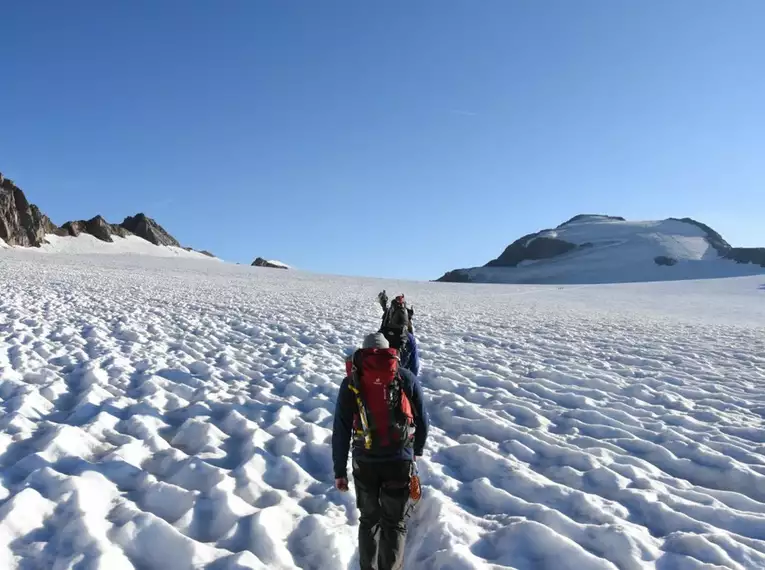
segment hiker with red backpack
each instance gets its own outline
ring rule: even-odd
[[[388,296],[384,289],[378,296],[378,300],[383,310],[382,324],[379,330],[387,339],[391,347],[399,351],[401,365],[412,372],[415,376],[419,375],[420,367],[420,355],[413,328],[412,319],[414,312],[413,308],[407,306],[404,295],[398,295],[388,306]]]
[[[341,385],[335,410],[332,446],[336,489],[348,491],[347,462],[349,449],[353,443],[352,459],[353,475],[360,513],[359,542],[360,570],[402,570],[410,500],[419,498],[419,481],[416,477],[415,460],[422,455],[427,438],[428,422],[422,390],[415,375],[399,364],[399,354],[381,332],[366,336],[362,347],[346,362],[347,374]]]

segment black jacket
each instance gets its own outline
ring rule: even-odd
[[[413,460],[414,456],[421,456],[426,442],[429,424],[424,402],[423,392],[417,378],[407,369],[400,367],[399,372],[402,382],[402,387],[412,406],[415,424],[414,446],[406,447],[392,455],[370,455],[363,450],[354,448],[353,457],[359,460],[374,461]],[[335,477],[342,478],[347,477],[347,463],[353,429],[353,417],[357,412],[357,407],[354,395],[349,387],[349,380],[346,376],[340,387],[335,410],[332,443],[333,460]]]

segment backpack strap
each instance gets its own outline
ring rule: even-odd
[[[374,427],[370,422],[371,415],[367,413],[361,392],[359,368],[358,370],[357,362],[359,351],[356,351],[352,357],[352,370],[349,385],[350,390],[354,393],[357,406],[362,427],[365,449],[369,450],[372,446],[372,430]]]

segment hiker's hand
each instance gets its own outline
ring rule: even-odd
[[[346,492],[349,490],[348,483],[348,479],[346,478],[336,478],[335,481],[335,488],[342,492]]]

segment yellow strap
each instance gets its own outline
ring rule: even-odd
[[[365,449],[371,449],[372,444],[371,433],[369,427],[368,419],[362,402],[359,390],[350,384],[349,387],[356,396],[356,401],[363,429],[363,433],[365,442]]]

